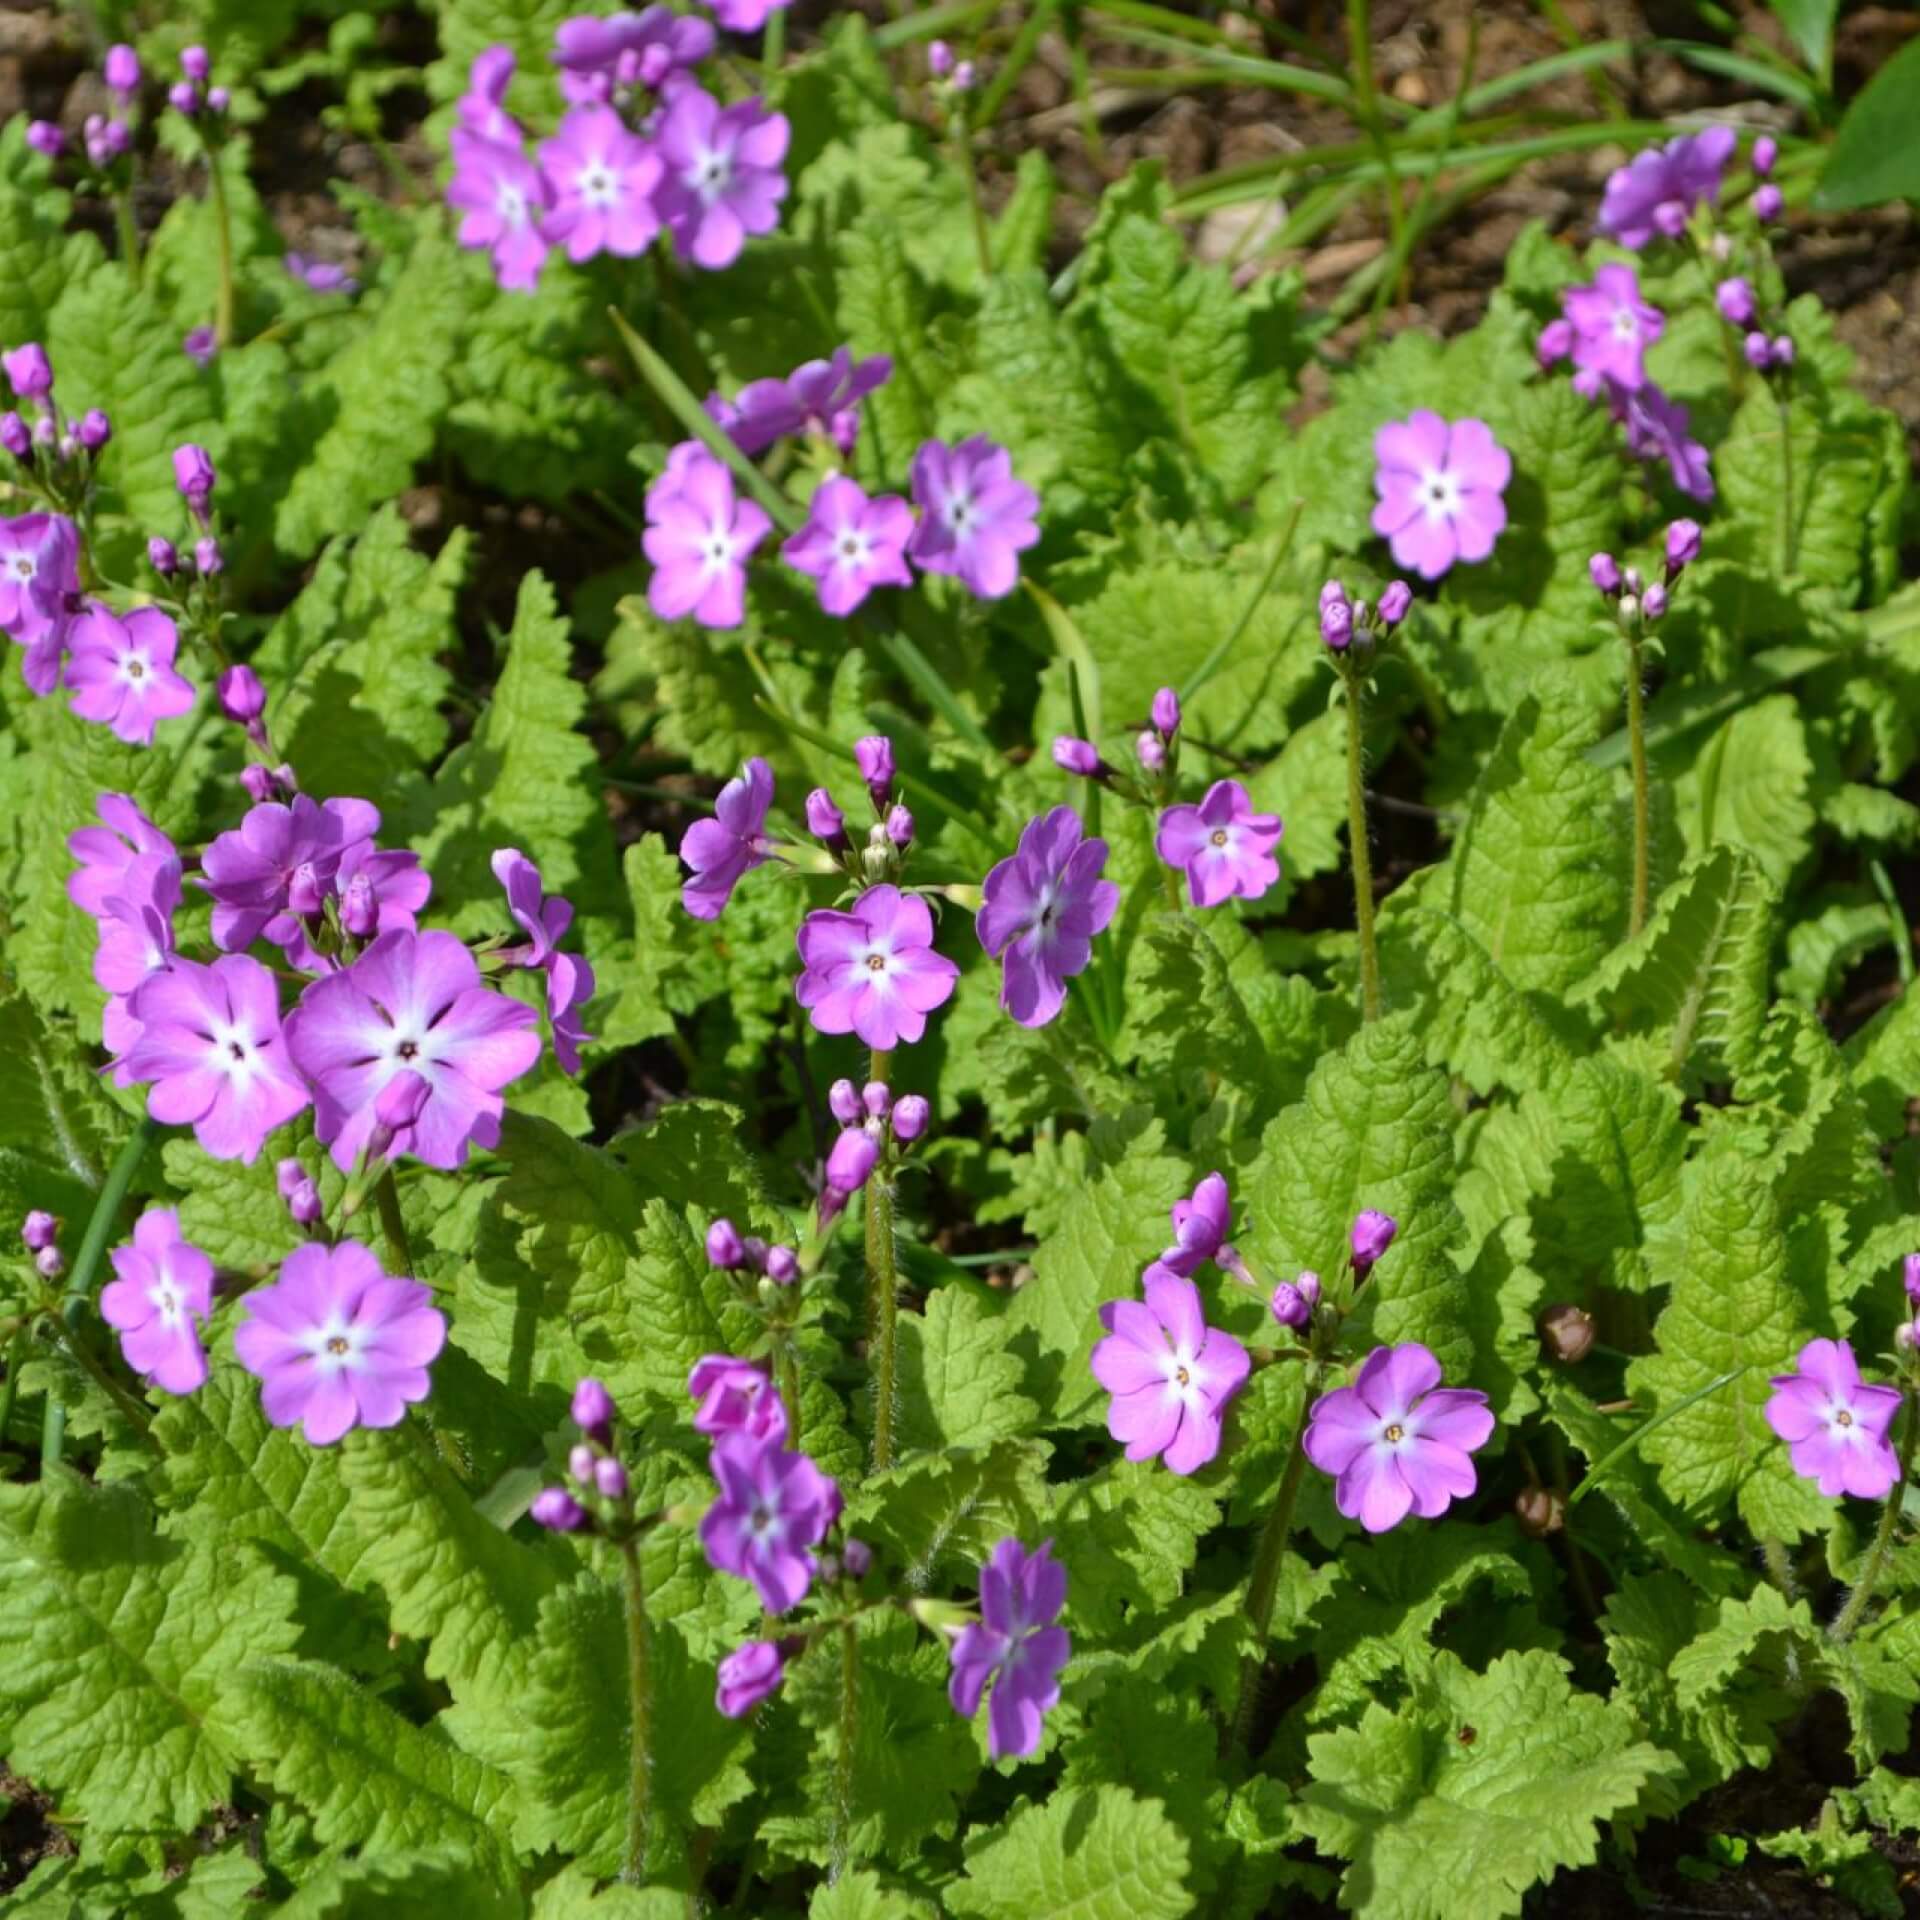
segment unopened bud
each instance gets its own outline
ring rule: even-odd
[[[602,1382],[594,1377],[585,1377],[578,1382],[571,1400],[570,1412],[575,1423],[591,1436],[598,1436],[610,1429],[617,1413],[610,1394]]]
[[[557,1532],[577,1532],[588,1524],[589,1516],[581,1504],[562,1488],[548,1487],[536,1494],[529,1508],[529,1517],[538,1525]]]
[[[1177,731],[1182,721],[1182,706],[1176,691],[1170,687],[1161,687],[1153,697],[1150,716],[1153,727],[1164,737],[1170,739]]]
[[[103,65],[103,73],[108,88],[125,99],[136,93],[141,84],[142,74],[141,64],[136,51],[131,45],[120,43],[108,48]]]
[[[1381,625],[1389,630],[1395,627],[1405,618],[1411,607],[1413,598],[1411,587],[1405,581],[1393,580],[1382,592],[1378,605],[1378,615]]]
[[[864,1578],[871,1569],[873,1562],[872,1550],[864,1541],[849,1537],[844,1543],[842,1562],[847,1573],[854,1579]]]
[[[9,411],[0,416],[0,446],[17,459],[25,459],[30,456],[33,444],[31,432],[26,422],[17,411]]]
[[[868,790],[876,814],[883,814],[889,806],[894,785],[896,769],[891,740],[886,736],[864,736],[854,742],[854,750],[857,767]]]
[[[210,71],[210,57],[205,47],[195,44],[183,49],[179,57],[180,69],[189,80],[202,83],[208,78]]]
[[[610,1456],[602,1456],[593,1466],[592,1483],[601,1496],[609,1500],[620,1501],[627,1498],[630,1490],[629,1478],[623,1464]]]
[[[60,1278],[66,1270],[66,1261],[57,1245],[49,1245],[35,1252],[34,1265],[41,1277],[50,1280]]]
[[[1754,173],[1763,178],[1771,173],[1775,163],[1778,149],[1776,140],[1771,135],[1761,135],[1755,142],[1751,154],[1750,163]]]
[[[842,851],[847,844],[844,816],[826,788],[816,788],[805,798],[804,811],[808,831],[834,852]]]
[[[176,111],[189,118],[196,116],[201,106],[201,96],[197,87],[184,79],[171,84],[167,93],[168,104]]]
[[[947,78],[954,69],[955,59],[950,46],[944,40],[936,39],[929,44],[927,52],[927,63],[930,74],[937,79]]]
[[[237,664],[224,669],[216,679],[216,693],[227,719],[244,726],[258,718],[266,705],[266,691],[256,672],[249,665]]]
[[[897,804],[892,807],[885,822],[887,837],[896,848],[905,849],[913,840],[915,832],[914,815],[902,804]]]
[[[1296,1330],[1304,1329],[1311,1320],[1311,1308],[1295,1285],[1284,1280],[1275,1284],[1269,1303],[1272,1316],[1281,1326]]]
[[[930,1123],[931,1110],[929,1101],[922,1095],[908,1095],[900,1099],[893,1108],[891,1121],[894,1138],[902,1144],[911,1144],[925,1134]]]
[[[339,909],[342,928],[355,939],[370,939],[378,930],[380,912],[377,895],[368,874],[361,872],[352,875],[341,892]]]
[[[796,1250],[783,1244],[768,1247],[764,1262],[765,1277],[778,1286],[791,1286],[800,1277],[800,1264]]]
[[[1777,220],[1783,211],[1784,199],[1781,189],[1776,185],[1769,183],[1758,188],[1752,196],[1752,208],[1757,219],[1764,223],[1771,223]]]
[[[0,362],[16,395],[24,399],[43,399],[53,390],[54,378],[50,363],[44,350],[37,342],[30,342],[0,354]]]
[[[1910,1253],[1903,1258],[1903,1281],[1905,1290],[1909,1298],[1920,1304],[1920,1253]]]
[[[1357,1275],[1364,1276],[1384,1255],[1392,1245],[1399,1229],[1393,1216],[1368,1208],[1360,1212],[1353,1222],[1350,1237],[1352,1264]]]
[[[231,98],[229,89],[222,85],[216,85],[209,90],[207,97],[207,104],[210,111],[217,115],[224,115],[229,109]]]
[[[1564,1525],[1566,1504],[1565,1496],[1555,1489],[1539,1485],[1528,1485],[1515,1498],[1514,1509],[1518,1523],[1523,1533],[1534,1539],[1543,1539],[1561,1530]]]
[[[51,1213],[43,1210],[33,1210],[26,1215],[21,1225],[21,1239],[30,1251],[38,1252],[55,1243],[60,1223]]]
[[[849,1078],[841,1078],[832,1083],[828,1092],[828,1107],[832,1115],[843,1127],[857,1124],[863,1112],[860,1092]]]
[[[863,1126],[844,1128],[828,1155],[825,1171],[826,1185],[848,1196],[865,1185],[878,1159],[878,1143]]]
[[[1165,770],[1167,762],[1167,755],[1164,742],[1159,732],[1149,729],[1139,733],[1135,740],[1136,754],[1140,764],[1148,773],[1157,774]]]
[[[1586,1357],[1595,1342],[1595,1325],[1591,1315],[1577,1305],[1562,1303],[1551,1306],[1542,1313],[1538,1324],[1540,1336],[1548,1357],[1563,1364],[1576,1364]]]
[[[1090,742],[1077,737],[1063,735],[1055,738],[1052,744],[1052,756],[1054,763],[1064,771],[1075,776],[1092,779],[1101,777],[1108,771],[1096,747]]]
[[[745,1264],[746,1254],[742,1239],[731,1220],[719,1218],[710,1225],[705,1238],[705,1251],[711,1267],[724,1270],[735,1270]]]
[[[66,135],[58,125],[44,120],[33,120],[29,124],[25,138],[29,147],[49,158],[57,158],[64,152],[66,145]]]
[[[1557,318],[1543,328],[1536,342],[1536,358],[1542,368],[1550,367],[1568,358],[1572,353],[1576,336],[1571,322],[1564,318]]]
[[[1756,311],[1756,301],[1751,284],[1743,277],[1735,276],[1719,283],[1715,290],[1715,301],[1719,312],[1729,324],[1744,327],[1750,324]]]
[[[195,543],[194,556],[196,571],[205,578],[224,572],[224,556],[219,542],[210,536],[204,536]]]
[[[1667,529],[1665,545],[1665,558],[1667,577],[1669,584],[1686,567],[1698,559],[1702,549],[1702,531],[1699,524],[1689,519],[1680,519],[1671,523]]]
[[[593,1485],[596,1461],[599,1457],[591,1446],[583,1441],[575,1444],[570,1450],[568,1456],[568,1473],[573,1482],[584,1487]]]
[[[178,566],[178,554],[173,542],[157,535],[149,538],[147,551],[149,564],[164,577],[176,573]]]
[[[77,432],[78,443],[89,452],[98,452],[108,444],[112,437],[112,428],[109,416],[100,408],[92,408],[82,417]]]
[[[1643,616],[1649,623],[1659,620],[1667,610],[1669,601],[1666,587],[1661,582],[1649,582],[1645,589],[1640,602]]]
[[[884,1082],[876,1080],[865,1084],[860,1097],[862,1110],[866,1116],[878,1120],[884,1120],[892,1107],[893,1101],[890,1089]]]

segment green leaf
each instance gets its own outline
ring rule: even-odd
[[[1049,1501],[1044,1475],[1047,1447],[1038,1441],[1003,1440],[986,1449],[919,1454],[884,1471],[872,1472],[847,1489],[846,1528],[886,1552],[899,1565],[904,1585],[915,1593],[938,1589],[944,1582],[971,1583],[999,1540],[1010,1533],[1033,1539],[1043,1532]]]
[[[936,1920],[933,1904],[914,1895],[886,1887],[875,1872],[862,1869],[842,1876],[837,1883],[821,1885],[814,1890],[808,1908],[808,1920]]]
[[[273,1909],[277,1920],[387,1920],[402,1912],[457,1914],[464,1920],[519,1920],[524,1911],[519,1899],[474,1862],[472,1855],[452,1848],[389,1852],[325,1864],[287,1902]],[[610,1908],[606,1920],[617,1920]]]
[[[1847,109],[1815,194],[1815,204],[1829,210],[1844,210],[1902,198],[1920,198],[1920,132],[1910,107],[1920,83],[1920,44],[1909,44],[1881,67]]]
[[[1076,1640],[1137,1638],[1141,1622],[1157,1621],[1180,1597],[1197,1559],[1198,1544],[1220,1521],[1220,1498],[1214,1489],[1168,1472],[1156,1461],[1136,1463],[1113,1457],[1096,1471],[1058,1489],[1050,1523],[1058,1558],[1067,1570]]]
[[[1542,1650],[1504,1654],[1483,1674],[1474,1674],[1449,1654],[1435,1657],[1433,1697],[1410,1701],[1397,1712],[1370,1705],[1359,1726],[1311,1736],[1311,1781],[1299,1797],[1296,1819],[1320,1847],[1351,1862],[1343,1881],[1342,1906],[1368,1920],[1498,1920],[1520,1913],[1526,1893],[1564,1868],[1591,1865],[1598,1853],[1598,1823],[1631,1810],[1649,1785],[1676,1770],[1673,1758],[1639,1739],[1631,1713],[1568,1686],[1565,1663]]]
[[[897,1443],[903,1452],[978,1447],[1025,1432],[1037,1421],[1038,1407],[1020,1391],[1025,1366],[1008,1344],[1012,1324],[1002,1297],[973,1285],[952,1282],[929,1293],[923,1315],[903,1310],[897,1320],[899,1384]]]
[[[1769,4],[1813,75],[1820,77],[1828,74],[1834,21],[1838,10],[1838,0],[1769,0]]]
[[[97,235],[65,230],[71,199],[48,185],[47,166],[25,148],[26,115],[15,115],[0,139],[5,165],[0,174],[0,338],[11,344],[48,339],[52,311],[62,296],[76,291],[103,263]]]
[[[233,1772],[247,1756],[225,1712],[221,1685],[237,1663],[292,1647],[294,1583],[273,1574],[255,1557],[211,1545],[184,1546],[155,1536],[144,1500],[127,1485],[95,1488],[61,1471],[28,1486],[0,1485],[0,1741],[15,1769],[49,1787],[99,1834],[161,1827],[190,1832],[208,1808],[229,1798]]]
[[[1798,700],[1778,694],[1742,709],[1707,739],[1689,773],[1674,784],[1675,811],[1690,853],[1698,854],[1720,841],[1748,851],[1774,885],[1784,888],[1811,846],[1817,816],[1808,796],[1814,773]]]
[[[1194,1909],[1186,1884],[1190,1848],[1184,1835],[1167,1817],[1159,1801],[1139,1799],[1124,1787],[1109,1785],[1088,1789],[1059,1791],[1041,1805],[1026,1805],[1001,1828],[978,1830],[969,1838],[966,1878],[945,1889],[947,1910],[979,1920],[1179,1920]]]

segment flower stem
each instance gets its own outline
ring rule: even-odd
[[[878,1168],[866,1183],[866,1253],[870,1293],[870,1350],[874,1387],[872,1459],[876,1471],[892,1465],[896,1380],[896,1331],[897,1285],[895,1229],[895,1188]],[[890,1067],[890,1053],[874,1048],[870,1060],[870,1079],[884,1082]]]
[[[115,195],[115,217],[122,259],[137,287],[142,279],[143,261],[130,190]]]
[[[1901,1403],[1905,1426],[1899,1450],[1900,1477],[1885,1497],[1881,1519],[1857,1582],[1828,1633],[1834,1645],[1844,1644],[1858,1627],[1867,1604],[1891,1554],[1893,1541],[1903,1507],[1903,1493],[1910,1479],[1920,1421],[1910,1392]]]
[[[217,348],[224,350],[231,344],[234,330],[235,286],[230,209],[218,152],[210,143],[206,148],[210,197],[215,213],[218,250],[218,282],[216,302],[215,335]]]
[[[1633,874],[1629,937],[1637,937],[1647,920],[1650,890],[1650,790],[1644,731],[1643,660],[1641,639],[1637,632],[1628,632],[1626,639],[1628,658],[1626,681],[1627,724],[1633,787]]]
[[[969,206],[979,268],[983,282],[992,280],[993,270],[990,233],[975,166],[970,117],[963,103],[955,103],[952,121],[952,146],[956,165],[963,181]]]
[[[631,1731],[631,1748],[626,1846],[621,1878],[626,1885],[644,1884],[652,1813],[652,1694],[650,1626],[645,1605],[644,1575],[638,1539],[630,1538],[621,1543],[625,1572]]]
[[[790,1448],[800,1451],[802,1431],[796,1360],[790,1339],[782,1339],[775,1356],[779,1391],[787,1413]]]
[[[60,1316],[70,1339],[92,1294],[92,1285],[121,1205],[142,1158],[158,1132],[157,1124],[143,1116],[123,1145],[100,1190],[73,1267]],[[43,1467],[57,1464],[63,1456],[67,1411],[57,1395],[49,1395],[43,1420],[41,1453]]]
[[[847,1866],[850,1852],[858,1720],[858,1675],[859,1669],[857,1627],[849,1620],[841,1629],[842,1666],[835,1785],[834,1822],[831,1842],[828,1878],[829,1884],[839,1881]]]
[[[392,1168],[390,1163],[383,1171],[375,1189],[375,1197],[384,1237],[397,1270],[395,1277],[417,1277],[413,1258]]]
[[[1362,672],[1351,667],[1344,672],[1348,734],[1348,799],[1350,856],[1355,896],[1355,913],[1360,959],[1363,1017],[1368,1023],[1381,1017],[1381,992],[1374,924],[1374,905],[1363,762]]]
[[[1309,1411],[1317,1389],[1319,1367],[1309,1362],[1300,1418],[1275,1501],[1258,1543],[1247,1594],[1247,1614],[1255,1646],[1243,1661],[1240,1694],[1231,1726],[1226,1758],[1231,1765],[1247,1755],[1257,1708],[1281,1566],[1295,1505],[1307,1462],[1304,1447]]]
[[[1169,909],[1176,915],[1181,912],[1183,904],[1179,873],[1175,869],[1163,862],[1159,862],[1165,892]]]

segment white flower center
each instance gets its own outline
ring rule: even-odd
[[[124,654],[118,662],[118,676],[122,683],[137,690],[145,691],[142,685],[151,671],[151,662],[143,650],[135,648]]]
[[[235,1023],[214,1021],[209,1034],[209,1064],[226,1078],[236,1092],[244,1093],[261,1069],[260,1056],[251,1034]]]
[[[733,179],[733,160],[730,152],[708,150],[698,154],[683,176],[686,185],[701,198],[704,204],[711,205],[725,193]]]
[[[180,1326],[183,1316],[183,1301],[168,1277],[163,1274],[149,1290],[148,1296],[163,1325],[170,1330]]]
[[[867,536],[855,529],[849,528],[842,531],[836,544],[836,554],[839,564],[851,570],[863,569],[871,562],[871,547]]]
[[[31,555],[24,553],[15,554],[11,564],[16,575],[24,583],[30,582],[36,577],[37,563]]]
[[[1458,512],[1460,504],[1460,490],[1457,482],[1451,474],[1443,470],[1432,470],[1423,475],[1419,487],[1419,495],[1429,519],[1451,518]]]
[[[594,161],[581,169],[576,180],[576,192],[587,205],[603,208],[612,208],[621,198],[619,179],[603,162]]]
[[[317,1370],[324,1376],[360,1369],[364,1364],[363,1349],[367,1336],[364,1329],[350,1322],[336,1309],[320,1325],[306,1329],[299,1337],[300,1344],[312,1355]]]
[[[526,198],[521,188],[503,180],[496,186],[496,210],[500,218],[510,227],[518,228],[528,223],[528,210]]]
[[[963,539],[979,525],[971,496],[963,491],[950,496],[945,505],[944,515],[948,528],[955,537]]]
[[[1612,316],[1611,329],[1614,338],[1624,343],[1635,343],[1639,337],[1639,323],[1631,309],[1623,306],[1615,308]]]

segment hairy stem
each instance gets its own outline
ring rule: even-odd
[[[1917,1437],[1920,1433],[1920,1415],[1916,1415],[1912,1394],[1904,1396],[1900,1415],[1905,1423],[1899,1450],[1900,1477],[1884,1499],[1882,1515],[1857,1582],[1831,1628],[1829,1638],[1836,1645],[1847,1641],[1858,1627],[1876,1585],[1891,1555],[1893,1540],[1903,1507],[1903,1494],[1911,1475]]]
[[[968,200],[979,268],[983,281],[990,281],[993,275],[990,232],[976,172],[970,126],[963,108],[955,107],[952,143],[956,165],[962,177]]]
[[[869,1281],[870,1353],[874,1390],[873,1435],[873,1465],[878,1470],[892,1465],[895,1403],[897,1282],[895,1227],[895,1188],[878,1168],[866,1184],[866,1257]],[[890,1070],[891,1052],[875,1049],[870,1053],[870,1081],[885,1082]]]
[[[652,1813],[652,1694],[650,1626],[645,1605],[645,1587],[639,1540],[630,1538],[621,1544],[625,1573],[631,1736],[627,1834],[621,1880],[635,1887],[644,1883]]]
[[[395,1277],[417,1277],[409,1240],[392,1167],[388,1165],[383,1171],[375,1189],[375,1196],[383,1234],[396,1269]]]
[[[1373,886],[1369,844],[1363,762],[1362,673],[1355,668],[1345,673],[1348,738],[1348,798],[1350,855],[1355,897],[1355,914],[1359,948],[1363,1017],[1368,1023],[1379,1018],[1382,1010],[1379,968],[1375,936]]]
[[[231,344],[234,330],[235,286],[230,207],[218,152],[209,144],[206,149],[210,198],[215,212],[219,270],[216,300],[215,335],[217,348],[224,350]]]
[[[1633,876],[1628,937],[1638,936],[1647,921],[1650,890],[1650,786],[1645,742],[1642,643],[1637,631],[1627,635],[1626,707],[1633,789]]]
[[[131,1181],[159,1127],[149,1118],[142,1117],[121,1148],[97,1197],[73,1266],[60,1317],[70,1343],[79,1349],[73,1337],[92,1293],[93,1281]],[[43,1467],[57,1464],[63,1456],[67,1411],[56,1395],[49,1395],[43,1420],[41,1452]]]
[[[130,189],[115,196],[115,218],[122,260],[138,287],[142,276],[143,262],[137,225],[134,214]]]
[[[1179,871],[1163,862],[1159,862],[1165,892],[1169,909],[1177,915],[1182,909],[1183,905]]]
[[[788,1444],[795,1451],[801,1450],[802,1428],[796,1359],[790,1339],[783,1339],[776,1353],[776,1366],[779,1391],[786,1410],[788,1422]]]
[[[842,1668],[833,1821],[828,1879],[830,1884],[839,1881],[849,1862],[859,1704],[858,1693],[859,1658],[856,1626],[850,1620],[841,1629]]]

